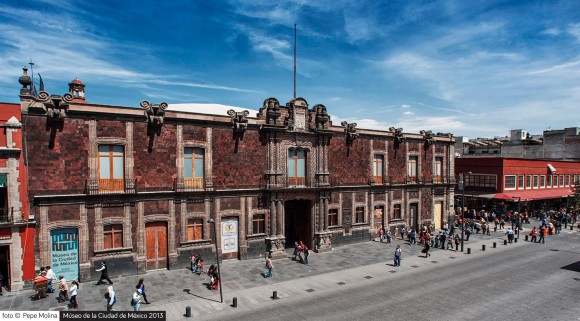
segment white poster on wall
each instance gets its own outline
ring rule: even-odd
[[[237,218],[227,218],[222,220],[221,225],[221,230],[222,236],[221,234],[222,244],[222,253],[234,253],[238,252],[238,223]]]

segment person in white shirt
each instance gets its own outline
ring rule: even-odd
[[[71,284],[71,286],[69,290],[70,294],[70,300],[72,308],[77,309],[78,309],[78,305],[77,300],[76,298],[79,286],[79,285],[78,281],[74,280],[73,280]]]
[[[142,298],[141,288],[137,288],[133,295],[132,300],[133,310],[137,312],[140,311],[141,304]]]
[[[47,292],[49,293],[53,293],[54,291],[54,289],[52,285],[53,280],[55,280],[57,279],[56,275],[49,265],[46,268],[46,277],[48,280]]]

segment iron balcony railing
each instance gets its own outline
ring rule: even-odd
[[[85,183],[85,194],[93,195],[94,194],[114,194],[123,193],[128,194],[137,193],[137,180],[117,179],[88,179]]]
[[[13,207],[9,208],[0,208],[0,224],[12,224],[13,222]]]

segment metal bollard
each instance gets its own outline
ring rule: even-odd
[[[504,240],[504,245],[507,245],[507,240]]]
[[[484,243],[482,246],[482,251],[485,251],[486,250],[486,246]]]
[[[528,235],[525,235],[525,241],[528,241]]]
[[[517,243],[518,239],[519,238],[514,238],[514,242]]]
[[[467,254],[471,254],[471,248],[467,248]]]
[[[495,242],[493,242],[493,248],[497,248],[497,243]]]
[[[274,299],[278,299],[277,292],[278,291],[273,291],[273,295],[272,298]]]
[[[189,306],[186,307],[185,317],[191,317],[191,307]]]
[[[570,229],[571,230],[573,230],[573,226],[571,224]]]
[[[233,297],[232,307],[237,308],[237,297]]]

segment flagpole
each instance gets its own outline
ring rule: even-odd
[[[297,45],[296,36],[296,25],[295,23],[294,41],[294,99],[296,99],[296,43]]]

